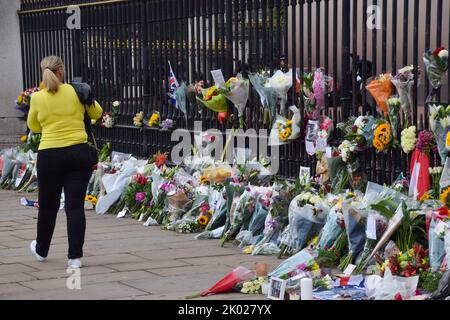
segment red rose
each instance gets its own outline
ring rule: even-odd
[[[450,213],[449,209],[445,206],[443,207],[442,207],[438,209],[439,215],[445,216],[449,216],[450,214]]]
[[[395,300],[399,301],[403,300],[402,295],[399,293],[398,292],[395,296]]]
[[[433,53],[434,56],[438,56],[441,51],[445,50],[445,49],[444,47],[440,47],[436,49]]]
[[[228,112],[220,112],[218,115],[218,119],[220,124],[224,124],[228,119]]]

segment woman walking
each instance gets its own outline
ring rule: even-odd
[[[64,188],[69,248],[68,257],[68,266],[72,268],[81,268],[86,225],[84,203],[88,183],[92,174],[93,162],[87,141],[88,137],[85,129],[84,118],[86,109],[90,118],[96,120],[101,117],[103,110],[97,102],[91,106],[85,107],[80,101],[73,87],[68,84],[64,84],[64,64],[61,58],[54,56],[43,58],[41,65],[44,89],[34,94],[31,99],[30,110],[27,123],[31,131],[35,133],[42,133],[37,160],[37,170],[39,193],[39,209],[36,240],[31,243],[31,251],[39,261],[45,261],[48,254],[60,205],[61,193]]]

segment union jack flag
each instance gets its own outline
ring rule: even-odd
[[[170,61],[168,61],[170,69],[169,74],[169,95],[171,99],[171,103],[176,106],[176,100],[174,96],[175,91],[178,89],[179,85],[179,84],[173,71]]]

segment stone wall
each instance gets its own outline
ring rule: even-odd
[[[19,144],[19,138],[26,130],[26,125],[24,121],[19,119],[21,113],[14,109],[14,101],[22,89],[22,74],[21,55],[19,19],[17,13],[20,6],[19,0],[0,0],[0,96],[0,149],[13,145]]]

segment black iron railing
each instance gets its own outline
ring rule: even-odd
[[[122,102],[118,125],[113,129],[97,128],[97,135],[102,142],[111,141],[115,150],[148,156],[158,151],[169,151],[175,143],[170,140],[170,132],[148,129],[143,130],[133,127],[132,120],[135,113],[143,111],[148,115],[154,110],[160,112],[163,119],[172,118],[177,126],[193,130],[195,121],[202,121],[203,129],[218,128],[224,131],[231,126],[221,126],[211,111],[189,106],[187,119],[169,103],[167,96],[168,86],[169,60],[179,81],[193,82],[199,80],[211,81],[211,70],[222,69],[226,77],[233,75],[245,64],[252,72],[262,68],[275,70],[281,67],[283,60],[300,71],[321,67],[334,78],[333,93],[329,95],[325,112],[333,118],[335,124],[353,115],[376,114],[376,107],[366,91],[360,89],[357,79],[358,66],[365,82],[370,77],[386,72],[394,72],[403,66],[412,64],[423,69],[422,54],[426,49],[450,45],[450,36],[447,18],[450,8],[447,0],[397,0],[213,0],[55,1],[23,0],[20,15],[21,26],[24,88],[35,85],[40,81],[39,61],[46,55],[55,54],[62,56],[67,63],[68,77],[81,76],[93,86],[99,101],[108,112],[116,99]],[[380,157],[371,152],[362,155],[362,160],[371,179],[377,182],[390,182],[401,172],[408,173],[409,158],[398,149]],[[281,177],[297,177],[301,165],[314,167],[314,158],[307,155],[303,142],[299,140],[281,148]],[[430,89],[423,72],[419,87],[414,92],[413,123],[420,128],[428,128],[428,109],[424,101]],[[252,92],[245,114],[247,128],[269,128],[269,124],[264,124],[258,96]],[[66,23],[68,16],[64,6],[81,4],[81,30],[68,30]],[[367,8],[377,6],[382,29],[368,29],[367,22],[373,15]],[[303,101],[294,89],[289,94],[289,104],[295,104],[303,110]],[[450,85],[447,79],[439,95],[441,101],[450,101]],[[230,104],[229,112],[234,112],[237,126],[237,113]]]

